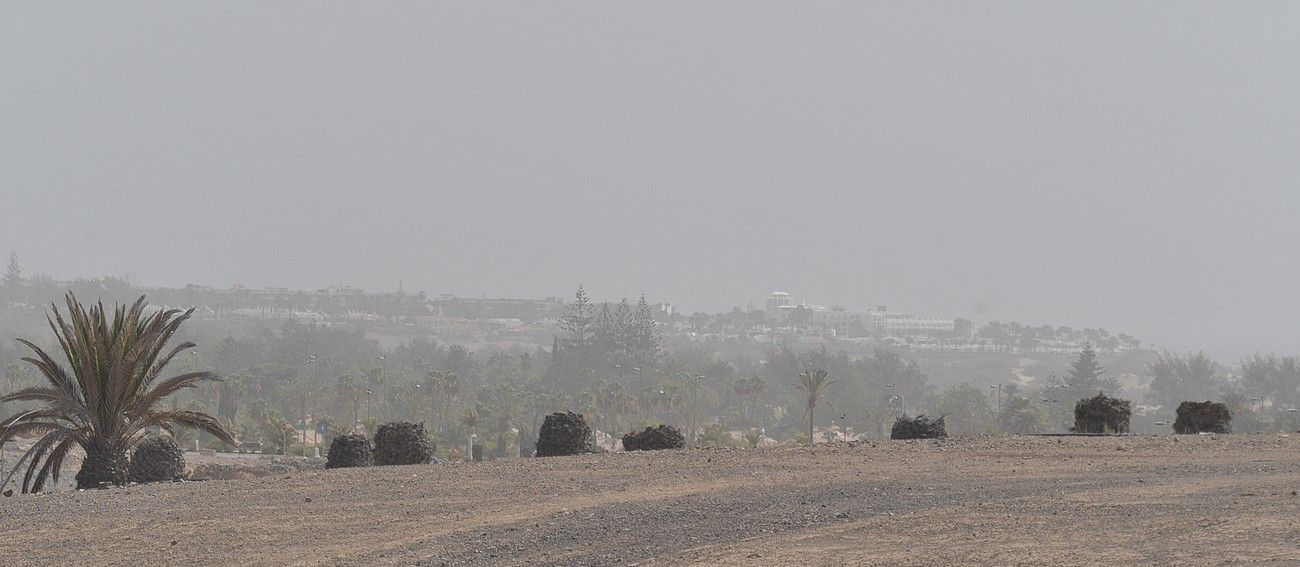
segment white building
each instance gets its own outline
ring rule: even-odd
[[[765,312],[766,318],[769,323],[783,324],[787,320],[788,314],[788,310],[795,307],[788,293],[781,291],[774,291],[767,299],[765,303]]]
[[[924,317],[908,314],[888,312],[883,306],[873,311],[869,312],[870,328],[875,335],[880,336],[906,337],[915,336],[935,337],[940,336],[946,337],[955,335],[957,331],[956,319],[952,319]]]

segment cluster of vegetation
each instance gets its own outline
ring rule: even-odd
[[[429,439],[423,423],[396,422],[380,425],[372,443],[365,435],[352,433],[338,435],[333,438],[326,459],[326,468],[337,468],[360,467],[375,465],[380,466],[426,464],[434,461],[434,448]]]
[[[133,464],[128,462],[128,455],[152,431],[174,432],[178,428],[198,429],[230,443],[234,438],[215,418],[203,412],[161,408],[161,402],[173,394],[219,378],[211,372],[197,370],[165,378],[163,372],[174,358],[195,345],[189,343],[167,346],[190,313],[159,309],[147,314],[143,297],[128,308],[122,305],[110,314],[100,303],[86,308],[70,294],[66,298],[66,313],[55,308],[49,322],[66,365],[30,341],[19,339],[31,352],[24,360],[38,369],[46,384],[25,387],[0,396],[0,402],[29,402],[37,405],[0,421],[0,446],[30,433],[39,436],[14,468],[15,472],[27,463],[22,485],[24,492],[40,492],[47,482],[58,483],[63,461],[75,446],[86,454],[76,478],[78,489],[127,484]]]
[[[41,275],[26,278],[16,255],[11,254],[4,273],[0,279],[0,305],[21,306],[38,311],[51,299],[68,292],[83,297],[94,297],[104,301],[129,302],[141,295],[148,295],[154,304],[200,306],[203,310],[218,313],[254,307],[316,313],[331,316],[343,316],[356,312],[370,313],[389,320],[430,314],[424,292],[363,293],[358,290],[320,290],[313,292],[286,289],[260,290],[240,288],[217,290],[201,286],[142,288],[121,277],[112,276],[63,280]]]
[[[643,430],[627,433],[622,438],[623,449],[627,451],[651,451],[656,450],[679,449],[685,447],[685,438],[679,430],[671,426],[661,424],[657,427],[647,427]]]
[[[1014,322],[1007,323],[991,322],[981,327],[976,334],[978,338],[990,341],[994,344],[1018,347],[1027,351],[1034,349],[1038,344],[1066,343],[1071,344],[1089,344],[1105,350],[1128,349],[1138,349],[1141,345],[1141,341],[1130,335],[1123,333],[1113,335],[1105,329],[1095,329],[1091,328],[1079,329],[1063,326],[1054,327],[1046,325],[1040,326],[1029,326]]]
[[[460,458],[471,443],[498,457],[532,454],[544,416],[564,408],[582,413],[593,430],[629,432],[660,423],[679,423],[688,445],[754,446],[765,440],[786,441],[862,436],[885,439],[899,415],[944,415],[949,434],[1060,432],[1072,424],[1074,402],[1102,391],[1118,393],[1133,386],[1102,366],[1100,353],[1087,347],[1058,375],[1026,372],[1032,379],[977,383],[935,384],[934,372],[945,372],[943,358],[921,362],[897,350],[877,349],[857,354],[824,348],[797,350],[782,345],[746,345],[740,348],[664,340],[661,313],[645,301],[596,304],[579,288],[549,349],[536,347],[478,351],[417,336],[386,346],[359,328],[286,322],[274,329],[261,324],[238,330],[197,321],[180,329],[189,314],[168,310],[149,316],[134,305],[119,315],[166,329],[166,336],[141,332],[133,341],[179,341],[176,347],[136,361],[132,377],[85,364],[90,352],[109,352],[121,339],[106,312],[94,307],[64,321],[55,313],[53,341],[0,345],[0,417],[6,417],[5,441],[42,431],[29,487],[45,485],[74,444],[92,453],[86,484],[124,479],[128,448],[146,432],[165,430],[177,445],[235,450],[259,446],[263,452],[310,455],[311,445],[351,432],[372,435],[381,421],[423,422],[442,457]],[[1236,432],[1300,428],[1293,409],[1300,400],[1300,366],[1293,357],[1253,356],[1235,374],[1199,353],[1186,356],[1164,353],[1142,370],[1149,378],[1144,405],[1134,409],[1135,428],[1168,419],[1180,400],[1218,400],[1230,410]],[[44,407],[57,399],[62,408],[81,408],[62,421]],[[182,373],[173,381],[157,377],[163,364]],[[46,352],[66,353],[69,364],[61,368]],[[112,435],[95,441],[77,431],[103,431]],[[133,395],[148,403],[124,406]],[[104,421],[125,414],[127,422]],[[98,403],[120,404],[102,410]]]

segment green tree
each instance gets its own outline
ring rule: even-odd
[[[464,389],[465,385],[459,374],[452,371],[435,371],[428,374],[431,383],[433,394],[442,406],[439,416],[435,419],[440,432],[445,430],[447,423],[447,418],[450,414],[451,405]]]
[[[766,389],[766,384],[763,379],[755,375],[750,377],[738,378],[732,384],[733,390],[741,403],[742,418],[746,426],[755,426],[754,415],[760,400]]]
[[[825,394],[827,388],[835,382],[830,376],[829,372],[823,369],[816,369],[799,372],[796,388],[806,394],[805,405],[805,412],[808,419],[808,437],[810,445],[814,443],[814,434],[815,411],[817,404]]]
[[[65,298],[68,320],[56,306],[48,320],[67,362],[66,368],[31,341],[19,339],[34,354],[26,360],[38,368],[49,385],[22,389],[0,397],[0,401],[24,401],[44,403],[44,407],[19,413],[0,423],[0,445],[31,432],[45,433],[22,457],[29,464],[23,483],[24,492],[42,490],[48,479],[57,482],[63,460],[74,445],[82,447],[86,456],[76,478],[78,488],[127,483],[127,453],[152,426],[171,432],[177,427],[192,428],[209,433],[230,444],[235,439],[212,415],[196,411],[159,409],[159,402],[178,391],[219,379],[213,372],[195,371],[161,379],[162,373],[175,356],[195,346],[187,341],[169,349],[167,345],[193,311],[159,310],[148,316],[143,295],[129,308],[119,305],[111,317],[100,303],[87,309],[70,292]]]
[[[360,401],[365,392],[352,375],[345,375],[338,378],[335,389],[336,407],[345,408],[351,419],[351,424],[348,431],[353,433],[360,421]]]
[[[253,385],[253,378],[249,375],[237,375],[226,376],[225,381],[219,385],[218,408],[218,416],[229,421],[235,420],[238,413],[239,402],[242,398]]]
[[[656,365],[662,353],[662,340],[654,316],[654,310],[648,303],[643,293],[631,315],[627,340],[632,362],[643,369],[652,367]]]
[[[945,415],[953,431],[958,434],[977,434],[986,432],[993,428],[992,419],[994,412],[988,396],[984,390],[972,384],[967,383],[949,388],[939,396],[938,413]]]
[[[1020,396],[1012,395],[1005,403],[999,415],[999,421],[1002,429],[1008,433],[1019,434],[1040,433],[1047,425],[1047,414],[1041,409],[1033,406],[1030,399]]]
[[[1250,397],[1259,398],[1275,407],[1293,406],[1300,402],[1300,360],[1294,357],[1279,357],[1271,354],[1266,356],[1256,355],[1243,361],[1241,385]]]
[[[1103,378],[1106,369],[1100,365],[1097,352],[1090,343],[1080,353],[1079,357],[1071,365],[1065,379],[1065,385],[1070,395],[1068,400],[1071,405],[1076,401],[1085,397],[1090,397],[1101,391],[1108,391],[1115,395],[1119,394],[1120,386],[1117,380]]]
[[[3,279],[4,284],[8,287],[12,288],[16,288],[21,286],[23,282],[22,272],[22,268],[17,257],[16,252],[11,252]]]
[[[791,326],[798,327],[805,327],[811,322],[812,310],[802,305],[788,311],[787,321]]]
[[[619,368],[620,379],[624,375],[629,364],[626,355],[626,318],[623,314],[622,308],[628,304],[625,297],[618,311],[611,309],[608,303],[602,304],[594,320],[593,337],[593,346],[599,350],[603,361]]]
[[[583,286],[579,285],[574,296],[574,301],[560,321],[560,327],[568,334],[562,344],[564,348],[564,357],[560,358],[556,348],[556,363],[561,364],[563,369],[580,376],[585,380],[590,380],[592,371],[592,347],[595,341],[595,328],[596,312]]]
[[[596,403],[600,412],[604,416],[609,434],[616,435],[621,432],[625,417],[633,411],[635,406],[635,399],[627,393],[622,383],[618,382],[609,382],[599,386],[595,393],[596,397]]]
[[[1149,387],[1151,400],[1167,409],[1175,408],[1180,401],[1195,401],[1210,400],[1217,392],[1216,383],[1220,375],[1220,366],[1202,352],[1183,356],[1167,353],[1157,354],[1157,360],[1150,365],[1151,381]]]

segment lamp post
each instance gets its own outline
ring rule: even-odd
[[[690,433],[691,437],[691,442],[688,447],[695,444],[698,440],[699,418],[699,392],[700,386],[705,378],[703,375],[695,375],[691,377],[692,397],[692,404],[691,427]]]
[[[373,390],[367,389],[365,393],[367,397],[366,409],[367,419],[368,423],[371,419],[371,402],[373,395]]]
[[[354,415],[353,426],[351,429],[351,433],[356,433],[357,426],[359,422],[359,394],[354,385],[349,389],[352,396],[352,407]],[[346,378],[351,382],[352,376],[347,374]]]
[[[306,457],[306,443],[307,431],[309,424],[307,415],[308,397],[309,388],[304,384],[301,392],[301,403],[302,433],[302,456]],[[305,364],[313,371],[314,379],[319,375],[318,371],[317,356],[314,354],[308,354],[305,359]]]
[[[901,394],[894,394],[894,392],[897,384],[892,383],[888,384],[885,384],[885,388],[891,392],[888,398],[890,408],[897,407],[901,416],[906,416],[906,402],[905,395]],[[895,401],[899,403],[895,406]]]
[[[387,355],[379,355],[375,358],[380,364],[380,372],[377,382],[373,387],[374,389],[382,392],[386,388],[382,388],[388,381],[389,377],[387,371]]]
[[[424,389],[423,385],[419,383],[415,383],[414,386],[415,390],[418,392]],[[418,417],[418,410],[417,408],[416,417]],[[417,398],[419,397],[417,393]],[[418,405],[417,403],[417,407],[418,409]]]

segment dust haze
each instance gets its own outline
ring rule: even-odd
[[[1155,2],[1091,9],[1088,3],[1006,4],[827,3],[807,10],[777,3],[661,3],[648,10],[592,2],[556,6],[451,4],[368,6],[345,3],[7,5],[0,21],[0,182],[5,190],[0,245],[18,252],[28,272],[63,278],[119,274],[146,285],[280,286],[310,290],[328,284],[493,297],[556,297],[582,283],[608,300],[644,291],[683,310],[712,312],[760,302],[772,290],[788,290],[800,299],[863,309],[878,305],[974,319],[1124,328],[1163,347],[1237,357],[1266,350],[1295,351],[1289,332],[1300,313],[1294,255],[1300,161],[1297,5],[1277,1],[1242,10],[1210,2]]]
[[[1300,457],[1300,263],[1300,2],[1106,2],[346,2],[271,2],[8,2],[0,5],[0,565],[132,564],[783,565],[1087,564],[1098,565],[1297,563]]]

